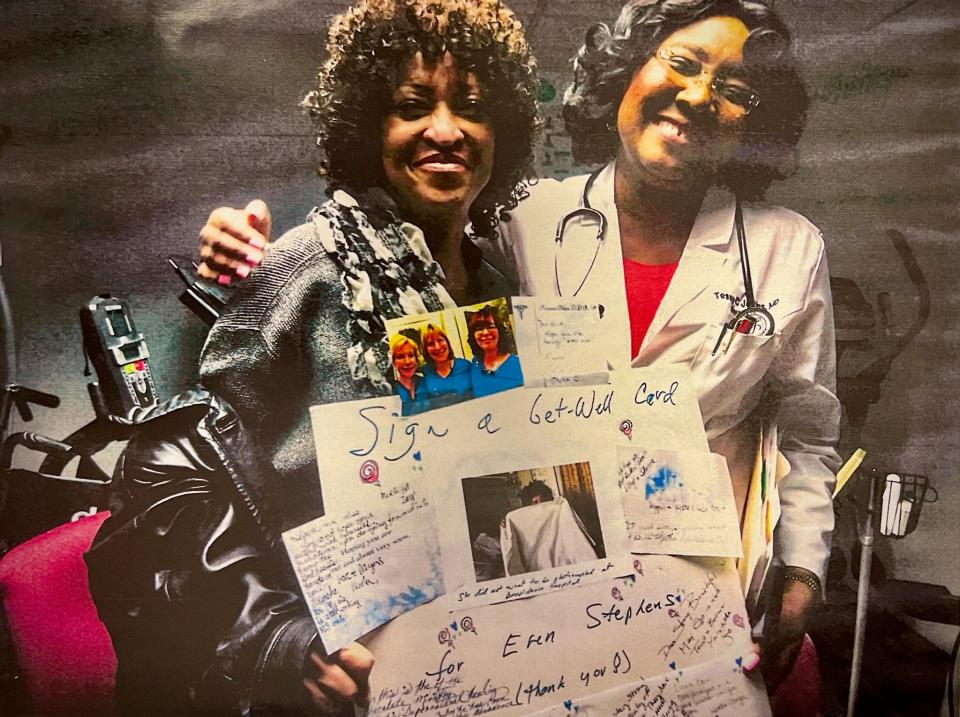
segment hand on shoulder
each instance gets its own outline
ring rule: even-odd
[[[270,240],[271,220],[269,209],[263,200],[252,200],[243,210],[223,206],[214,210],[201,230],[199,235],[200,245],[199,250],[201,262],[198,268],[198,275],[226,286],[236,279],[244,279],[263,259],[265,250]]]

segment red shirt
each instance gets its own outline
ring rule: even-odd
[[[631,332],[631,358],[636,356],[679,263],[656,265],[649,265],[623,258],[623,263],[627,301]]]

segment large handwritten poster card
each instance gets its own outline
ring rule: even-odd
[[[695,391],[685,368],[612,372],[607,384],[515,389],[412,416],[403,416],[398,396],[313,408],[312,415],[327,517],[284,536],[307,596],[331,644],[341,643],[392,617],[364,638],[378,660],[370,679],[373,691],[372,715],[473,715],[488,712],[522,715],[719,659],[733,660],[750,651],[750,629],[732,560],[631,554],[624,509],[635,490],[625,490],[621,475],[631,461],[654,460],[691,476],[682,499],[695,510],[723,497],[708,489],[710,480],[722,480],[709,456]],[[726,534],[694,536],[706,551],[724,555]],[[362,598],[351,593],[354,588],[372,591]]]

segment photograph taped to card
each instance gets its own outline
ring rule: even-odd
[[[403,415],[407,416],[516,388],[524,385],[524,377],[515,337],[511,302],[507,297],[456,309],[386,321],[395,394],[400,395]]]

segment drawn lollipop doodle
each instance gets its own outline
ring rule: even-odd
[[[359,474],[361,482],[365,484],[374,484],[378,482],[379,476],[379,466],[375,460],[366,460],[360,465]]]
[[[460,625],[463,631],[472,633],[478,635],[473,621],[471,617],[465,616],[461,621]]]
[[[632,421],[628,419],[624,419],[619,425],[619,430],[630,440],[632,440],[632,433],[633,425]]]
[[[734,614],[732,620],[735,625],[739,628],[743,628],[745,624],[743,618],[740,614]]]
[[[440,645],[444,644],[448,645],[453,649],[453,642],[449,631],[447,628],[443,628],[438,635],[438,641]]]
[[[612,588],[611,593],[612,597],[618,601],[622,601],[623,597],[619,588],[615,586]]]

